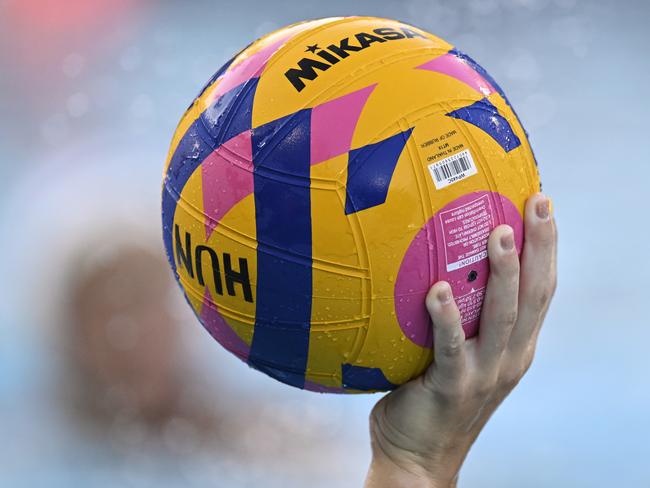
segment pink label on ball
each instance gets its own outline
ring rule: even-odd
[[[482,191],[467,194],[451,202],[437,212],[415,236],[404,256],[396,281],[394,292],[396,316],[403,332],[414,343],[424,347],[432,347],[432,333],[430,320],[424,301],[430,286],[437,281],[448,281],[461,314],[461,322],[467,338],[477,335],[482,304],[485,295],[489,269],[487,254],[487,241],[492,228],[502,224],[513,226],[517,251],[521,253],[523,238],[523,221],[517,209],[509,199],[495,192]]]

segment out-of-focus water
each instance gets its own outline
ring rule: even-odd
[[[4,441],[0,463],[0,486],[305,486],[361,486],[369,458],[367,415],[379,396],[320,396],[291,389],[255,372],[221,350],[190,317],[186,321],[194,360],[208,377],[216,371],[236,402],[266,401],[290,417],[317,419],[340,445],[337,457],[329,449],[321,464],[331,464],[331,476],[309,477],[311,466],[296,466],[296,476],[185,449],[141,446],[128,456],[116,456],[112,439],[93,440],[74,429],[57,399],[62,353],[49,321],[57,311],[58,278],[77,237],[116,218],[157,233],[160,177],[169,141],[181,113],[211,74],[236,51],[264,32],[301,19],[337,15],[365,14],[397,18],[440,35],[476,59],[503,87],[526,127],[539,162],[545,191],[553,198],[560,236],[558,290],[540,339],[536,361],[525,379],[495,414],[473,448],[461,473],[461,487],[650,487],[647,440],[650,436],[649,323],[645,313],[649,290],[647,182],[650,178],[650,146],[647,122],[650,69],[648,18],[650,9],[645,2],[550,0],[425,1],[295,2],[96,2],[93,10],[76,1],[49,10],[35,1],[0,1],[0,190],[0,253],[5,258],[0,290],[0,432]]]

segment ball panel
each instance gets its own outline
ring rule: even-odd
[[[461,58],[450,53],[448,53],[437,57],[417,67],[419,69],[423,69],[440,73],[449,76],[462,82],[487,97],[496,91],[494,87],[465,61]]]
[[[506,158],[510,159],[512,167],[516,167],[524,176],[531,188],[536,188],[535,192],[541,190],[541,184],[539,172],[527,134],[516,113],[507,100],[500,93],[494,93],[487,98],[497,109],[502,116],[506,118],[512,130],[521,142],[520,146],[507,153]]]
[[[203,212],[205,216],[206,238],[209,239],[211,233],[229,211],[243,199],[253,193],[253,179],[252,146],[250,131],[245,131],[231,139],[219,147],[204,160],[200,167],[202,179]]]
[[[303,111],[252,129],[254,173],[255,218],[257,229],[258,250],[257,257],[258,276],[255,327],[249,363],[273,377],[299,387],[303,387],[308,351],[312,288],[312,252],[310,186],[310,111]]]
[[[356,249],[355,231],[345,217],[344,210],[348,155],[344,154],[311,166],[311,196],[312,222],[319,224],[312,226],[313,285],[311,326],[308,362],[306,372],[307,385],[323,385],[329,388],[342,388],[342,364],[349,361],[352,348],[362,328],[367,327],[368,315],[364,311],[362,293],[368,278],[367,267],[363,265]]]
[[[345,214],[351,214],[383,204],[386,200],[387,194],[397,162],[413,129],[409,128],[385,139],[350,151],[348,159],[348,168],[346,186],[346,195]]]
[[[444,206],[421,228],[412,241],[402,261],[394,289],[396,314],[400,325],[406,337],[414,343],[424,347],[432,347],[431,320],[423,304],[427,293],[432,283],[442,280],[449,282],[461,314],[461,321],[467,338],[475,336],[478,331],[480,311],[489,272],[489,267],[486,253],[488,233],[491,229],[504,223],[513,227],[517,251],[521,252],[523,240],[523,221],[516,207],[505,197],[497,193],[478,191],[463,195]],[[429,275],[422,272],[428,269]]]
[[[212,297],[208,289],[206,288],[202,305],[199,316],[200,320],[203,325],[213,338],[219,342],[224,348],[245,362],[247,361],[250,351],[250,342],[245,341],[237,334],[232,326],[224,317],[218,307],[213,301]]]
[[[318,382],[310,381],[311,380],[306,380],[304,385],[304,389],[309,391],[321,393],[349,393],[349,391],[345,389],[341,386],[327,386]]]
[[[350,351],[358,335],[367,322],[364,320],[356,323],[352,321],[340,323],[333,322],[325,326],[312,326],[310,332],[308,361],[305,374],[305,380],[326,386],[337,387],[342,387],[342,377],[341,366],[350,360]]]
[[[346,153],[350,150],[354,133],[363,109],[376,84],[373,84],[332,99],[314,107],[311,116],[311,164],[313,165],[342,154]]]
[[[312,29],[323,24],[328,24],[334,19],[320,19],[295,24],[286,28],[280,29],[257,40],[237,55],[224,71],[219,79],[220,83],[216,83],[208,89],[210,93],[207,99],[209,105],[233,89],[251,80],[259,78],[275,53],[293,38],[303,31]]]
[[[391,390],[398,386],[387,379],[382,368],[377,368],[354,365],[346,363],[342,365],[343,386],[346,390],[350,389],[362,392],[371,392]]]
[[[243,342],[250,345],[252,339],[255,316],[256,284],[257,280],[255,215],[253,196],[249,195],[231,207],[216,225],[206,226],[206,212],[203,206],[204,199],[203,168],[199,167],[191,177],[181,193],[172,230],[173,254],[177,267],[178,279],[198,316],[207,313],[206,308],[213,303],[219,314]]]
[[[413,27],[392,20],[360,17],[348,17],[308,31],[286,43],[281,50],[277,52],[260,77],[257,100],[253,112],[253,125],[257,126],[299,110],[312,107],[335,97],[341,87],[351,84],[359,76],[365,76],[375,68],[380,68],[385,59],[395,56],[399,57],[413,49],[435,49],[446,52],[452,47],[440,39]],[[313,52],[305,50],[314,45]],[[372,83],[364,82],[366,86]]]
[[[343,272],[354,276],[365,277],[366,275],[356,251],[354,232],[348,221],[344,216],[344,210],[346,198],[345,182],[347,177],[348,156],[347,152],[341,155],[311,167],[311,206],[312,220],[315,224],[312,229],[312,253],[315,270],[322,269],[328,272],[334,271]]]
[[[164,168],[163,176],[167,175],[172,158],[178,147],[182,139],[186,134],[191,125],[195,122],[207,107],[209,105],[206,101],[208,98],[209,94],[204,91],[199,97],[195,98],[193,102],[183,115],[176,128],[171,142]]]
[[[422,355],[421,347],[406,341],[395,316],[393,293],[393,288],[398,270],[398,262],[410,243],[411,233],[416,231],[427,218],[419,192],[412,190],[418,186],[409,148],[412,143],[412,135],[400,153],[394,172],[391,177],[387,197],[383,204],[348,215],[349,219],[356,221],[363,237],[363,248],[368,260],[370,275],[370,288],[366,291],[371,308],[369,324],[361,341],[356,345],[353,355],[355,365],[373,368],[381,368],[387,380],[395,384],[401,383],[412,375],[414,363]],[[384,348],[378,347],[384,343]]]
[[[211,105],[194,120],[180,140],[170,160],[168,169],[165,175],[162,202],[163,229],[168,231],[163,233],[165,246],[172,268],[176,273],[176,265],[172,255],[172,235],[174,231],[172,227],[176,214],[178,196],[183,190],[188,180],[198,167],[224,143],[250,129],[250,107],[246,105],[251,102],[256,83],[256,79],[252,81],[232,90]]]
[[[356,148],[383,139],[407,128],[414,127],[413,123],[420,118],[428,116],[432,111],[443,110],[439,107],[455,103],[460,107],[466,105],[468,100],[476,101],[483,97],[480,93],[458,80],[438,73],[417,69],[417,66],[437,55],[431,52],[426,52],[405,60],[394,59],[373,76],[364,77],[364,83],[375,82],[377,86],[365,106],[361,117],[357,125],[353,139],[352,147]],[[410,122],[401,127],[395,123],[403,118]]]
[[[488,99],[482,99],[471,104],[449,112],[445,115],[464,121],[479,128],[491,137],[496,143],[500,145],[505,152],[515,149],[521,145],[521,141],[516,135],[507,119],[501,115],[495,106]]]

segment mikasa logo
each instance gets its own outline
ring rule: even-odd
[[[338,44],[332,44],[321,50],[317,44],[309,46],[306,51],[314,53],[321,59],[316,59],[304,57],[297,63],[299,68],[290,68],[284,75],[298,92],[302,91],[305,87],[305,80],[312,81],[316,79],[319,74],[316,70],[325,71],[352,54],[363,50],[375,43],[418,37],[425,38],[425,36],[405,27],[398,29],[386,27],[372,30],[373,34],[361,32],[354,35],[355,42],[348,37],[341,39]]]

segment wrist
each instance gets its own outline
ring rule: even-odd
[[[383,455],[373,455],[369,468],[364,488],[456,488],[457,482],[457,474],[451,478],[434,474],[415,465],[407,467],[396,463],[389,458]]]
[[[366,488],[392,487],[427,488],[456,488],[459,471],[472,441],[460,440],[460,435],[451,436],[439,435],[429,440],[426,446],[421,442],[412,442],[404,438],[404,433],[394,429],[376,407],[370,419],[372,458],[367,477]]]

